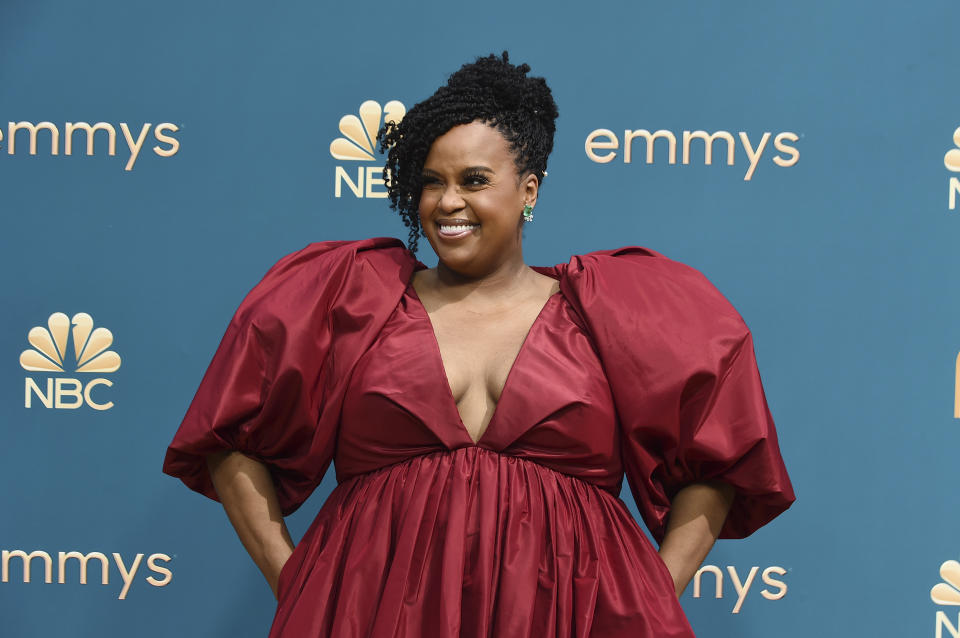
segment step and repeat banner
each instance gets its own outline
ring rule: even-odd
[[[960,228],[960,87],[955,66],[960,5],[955,2],[678,2],[506,3],[235,3],[5,0],[0,1],[0,289],[5,307],[0,347],[0,479],[0,636],[205,637],[265,636],[275,608],[271,592],[236,537],[221,507],[160,472],[163,456],[235,308],[272,263],[314,241],[407,235],[387,203],[374,133],[385,117],[398,118],[468,60],[505,50],[549,81],[559,108],[558,135],[534,221],[524,231],[527,263],[550,266],[589,251],[641,244],[699,269],[732,301],[753,331],[759,365],[798,500],[790,510],[746,540],[720,540],[681,599],[698,637],[829,636],[960,638],[960,512],[955,489],[960,438],[960,297],[956,292]],[[322,486],[287,523],[299,539],[335,484],[332,467]],[[424,239],[418,256],[431,266],[437,261]]]

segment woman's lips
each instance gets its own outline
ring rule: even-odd
[[[479,227],[479,224],[438,224],[438,233],[442,238],[449,239],[458,239],[466,236],[470,234]]]

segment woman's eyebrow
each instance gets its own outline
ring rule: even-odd
[[[461,174],[464,174],[474,172],[479,172],[494,173],[495,171],[489,167],[481,165],[471,166],[461,169]],[[441,174],[425,167],[421,172],[424,175],[438,176]]]

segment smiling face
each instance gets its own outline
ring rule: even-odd
[[[420,223],[429,241],[443,266],[466,277],[476,278],[522,264],[522,247],[521,242],[522,210],[525,204],[535,206],[539,182],[532,173],[520,177],[508,142],[498,130],[482,122],[474,122],[456,126],[433,141],[423,166],[423,184],[419,206]]]

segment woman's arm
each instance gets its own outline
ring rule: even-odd
[[[294,546],[282,516],[273,482],[268,469],[263,464],[235,451],[215,453],[207,457],[208,466],[214,486],[228,516],[246,550],[264,575],[276,597],[280,571],[292,552]]]
[[[698,569],[717,539],[733,501],[735,490],[728,484],[713,482],[689,484],[682,489],[673,498],[665,535],[659,550],[660,555],[673,577],[676,595],[679,597]]]

